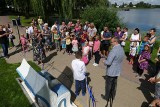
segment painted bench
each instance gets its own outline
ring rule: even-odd
[[[29,65],[25,59],[23,59],[21,64],[16,70],[20,76],[22,80],[22,84],[30,97],[31,98],[33,102],[35,102],[41,107],[78,107],[75,104],[70,101],[71,95],[69,90],[60,82],[52,76],[47,72],[42,71],[39,73],[38,73]]]

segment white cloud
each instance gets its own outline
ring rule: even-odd
[[[147,3],[156,4],[160,5],[160,0],[108,0],[112,3],[116,3],[115,2],[119,4],[122,4],[124,1],[124,3],[128,3],[132,2],[134,4],[138,2],[143,1]]]

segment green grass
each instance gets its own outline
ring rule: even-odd
[[[20,16],[21,20],[22,27],[23,26],[30,26],[30,24],[32,20],[32,18],[37,19],[37,17],[33,17],[25,18],[24,16]],[[10,19],[17,19],[17,16],[13,15],[14,16],[9,16]]]
[[[22,90],[16,80],[17,77],[19,77],[18,72],[17,74],[16,69],[19,65],[20,67],[20,63],[14,64],[10,64],[6,63],[5,59],[1,58],[3,59],[0,59],[0,96],[1,100],[0,101],[0,107],[31,107],[31,106],[28,100],[22,91]],[[35,63],[31,62],[28,63],[37,71],[40,71],[40,69]]]

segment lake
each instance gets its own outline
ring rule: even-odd
[[[160,34],[160,9],[130,9],[130,11],[120,11],[119,10],[118,15],[125,25],[130,29],[135,29],[137,27],[142,31],[147,31],[152,28],[156,28],[157,29],[157,33]]]

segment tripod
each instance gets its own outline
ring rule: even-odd
[[[15,50],[14,53],[16,53],[16,51],[20,48],[21,49],[22,48],[20,40],[20,34],[18,24],[16,19],[12,19],[13,25],[14,26],[16,26],[18,35],[19,40],[19,44],[17,45]]]

